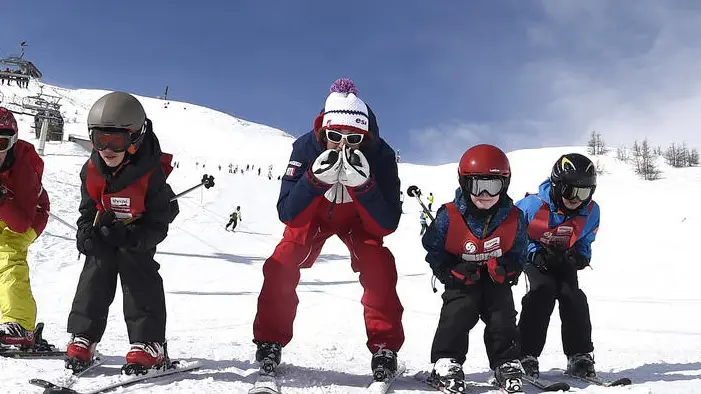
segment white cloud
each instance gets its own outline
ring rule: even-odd
[[[584,144],[592,128],[602,133],[609,145],[620,145],[647,137],[654,145],[686,140],[692,147],[701,147],[701,23],[701,7],[695,3],[665,2],[645,0],[633,2],[615,2],[598,0],[576,1],[542,0],[545,21],[525,27],[525,33],[534,49],[544,54],[521,66],[520,78],[531,92],[535,110],[516,119],[480,124],[459,122],[411,132],[411,140],[428,153],[436,154],[432,161],[456,161],[459,154],[472,144],[486,142],[500,144],[505,150],[542,146]]]

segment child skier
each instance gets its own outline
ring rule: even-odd
[[[240,206],[237,206],[235,211],[230,215],[230,219],[228,223],[227,223],[225,227],[226,231],[228,231],[228,226],[232,226],[231,232],[235,231],[235,229],[239,220],[243,221],[242,220],[241,217]]]
[[[41,183],[44,163],[35,151],[33,145],[18,139],[18,126],[13,114],[4,107],[0,107],[0,309],[2,316],[0,327],[0,345],[10,345],[22,348],[32,348],[35,344],[34,332],[36,321],[37,309],[30,285],[27,258],[28,248],[43,230],[47,224],[49,208],[49,198]]]
[[[519,326],[524,357],[521,362],[526,373],[537,377],[539,373],[538,359],[545,344],[550,317],[554,309],[555,301],[559,301],[563,350],[568,359],[567,372],[579,376],[595,376],[591,332],[592,328],[586,294],[579,288],[577,272],[589,265],[591,257],[591,246],[599,226],[599,206],[592,199],[596,186],[596,169],[591,160],[581,154],[571,153],[560,157],[552,168],[551,176],[540,185],[538,195],[529,195],[516,204],[524,212],[529,223],[528,228],[529,242],[527,260],[524,270],[530,283],[530,290],[523,298]]]
[[[523,215],[507,195],[511,172],[507,156],[499,149],[491,145],[477,145],[466,151],[459,162],[459,184],[454,201],[443,205],[438,209],[436,220],[429,227],[423,238],[423,244],[427,252],[426,260],[430,265],[435,275],[445,286],[442,309],[431,352],[431,362],[435,364],[428,383],[443,387],[450,392],[462,393],[466,390],[462,365],[466,359],[469,332],[481,318],[486,324],[484,338],[490,365],[498,385],[510,392],[520,391],[522,373],[516,316],[511,287],[517,282],[527,244],[526,223]]]
[[[125,373],[132,373],[163,366],[168,362],[165,335],[166,316],[165,299],[162,280],[158,272],[159,264],[153,259],[157,245],[166,238],[169,225],[178,213],[178,204],[169,200],[175,195],[166,181],[170,168],[170,155],[162,153],[157,139],[141,104],[134,96],[121,92],[112,92],[97,100],[88,114],[88,128],[94,150],[81,170],[82,198],[79,209],[77,248],[86,258],[68,319],[68,330],[73,336],[66,352],[66,367],[78,372],[91,364],[96,344],[101,340],[106,327],[109,306],[114,299],[118,274],[123,288],[124,313],[131,347],[126,356]]]

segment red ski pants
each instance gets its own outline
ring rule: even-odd
[[[348,246],[351,256],[351,264],[353,271],[359,273],[359,279],[364,291],[361,301],[364,308],[364,316],[368,341],[367,346],[371,353],[383,348],[399,351],[404,341],[402,322],[403,308],[396,292],[397,274],[394,257],[388,249],[382,246],[382,241],[357,228],[342,234],[313,226],[303,245],[294,241],[296,229],[286,227],[284,236],[272,255],[263,265],[264,281],[258,300],[257,314],[253,325],[254,337],[257,341],[277,342],[284,346],[289,343],[293,335],[293,325],[299,300],[295,291],[300,279],[300,269],[311,267],[319,255],[323,245],[330,236],[336,234]]]

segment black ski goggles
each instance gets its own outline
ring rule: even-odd
[[[355,133],[345,134],[335,130],[330,129],[326,129],[325,132],[327,140],[337,144],[340,143],[344,139],[346,140],[347,144],[352,145],[357,145],[361,143],[364,137],[363,133]]]
[[[478,196],[485,193],[492,197],[499,196],[508,185],[507,177],[483,177],[467,176],[465,178],[467,190],[474,196]]]
[[[118,153],[125,151],[133,142],[130,135],[129,130],[116,128],[94,128],[90,130],[90,138],[94,148],[99,151],[102,151],[108,148],[112,151]]]
[[[561,193],[562,197],[568,200],[574,200],[585,201],[591,197],[595,189],[595,186],[583,187],[578,187],[570,185],[563,184],[560,188]]]

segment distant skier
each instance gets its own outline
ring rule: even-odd
[[[430,192],[428,198],[428,210],[431,211],[432,211],[432,206],[434,202],[434,197],[432,193],[433,192]]]
[[[422,211],[420,215],[420,223],[421,227],[420,236],[424,235],[425,231],[427,230],[428,226],[427,222],[428,216],[426,212]]]
[[[47,223],[50,206],[48,195],[42,186],[44,163],[31,144],[18,139],[18,126],[13,114],[6,108],[0,106],[0,311],[2,315],[0,326],[0,345],[11,345],[22,348],[32,348],[34,344],[34,335],[37,313],[37,307],[31,291],[27,258],[28,248],[43,231]]]
[[[528,231],[529,236],[528,257],[524,270],[530,283],[530,290],[523,298],[519,325],[524,356],[522,364],[527,374],[539,376],[538,358],[544,347],[551,314],[557,300],[559,304],[563,350],[568,359],[567,370],[576,375],[595,375],[589,306],[583,290],[579,287],[577,271],[589,266],[591,255],[591,247],[599,227],[599,205],[591,199],[598,183],[595,165],[585,156],[573,152],[560,157],[553,166],[550,177],[541,184],[537,194],[527,196],[516,204],[524,212],[529,222]]]
[[[439,207],[435,220],[429,227],[422,240],[427,253],[426,259],[435,275],[445,286],[442,309],[431,352],[431,361],[435,364],[430,378],[456,393],[466,392],[462,365],[466,360],[469,333],[481,318],[485,323],[484,340],[490,367],[499,386],[504,388],[521,386],[522,369],[519,361],[521,354],[518,344],[518,331],[516,323],[516,313],[511,287],[517,282],[527,245],[526,220],[507,194],[511,174],[509,160],[502,150],[492,145],[478,145],[470,148],[463,155],[458,166],[459,184],[454,201]]]
[[[256,359],[261,364],[261,371],[274,371],[281,359],[282,348],[290,342],[298,301],[296,290],[300,277],[300,269],[312,267],[328,237],[336,235],[349,247],[352,268],[359,276],[364,292],[361,300],[364,310],[368,349],[372,352],[371,367],[376,378],[381,380],[395,373],[397,366],[396,356],[404,341],[404,333],[401,320],[403,309],[396,292],[397,272],[393,255],[383,244],[383,238],[396,230],[401,214],[399,200],[399,182],[393,149],[381,138],[374,114],[359,97],[353,81],[341,79],[333,83],[323,111],[314,121],[314,130],[295,140],[289,163],[282,180],[280,196],[277,206],[280,218],[286,225],[283,238],[263,267],[264,279],[253,329],[257,346]]]
[[[262,175],[261,174],[261,169],[259,166],[258,171],[258,176]]]
[[[163,154],[156,136],[140,102],[132,95],[121,92],[112,92],[98,99],[89,111],[87,120],[90,137],[94,150],[80,172],[82,198],[79,206],[80,216],[77,222],[77,249],[87,257],[79,279],[68,322],[68,332],[73,335],[66,351],[66,368],[79,371],[90,365],[97,344],[101,340],[106,327],[109,307],[114,297],[119,274],[123,291],[123,310],[131,347],[125,358],[130,369],[144,370],[165,365],[168,357],[165,350],[166,310],[162,279],[158,272],[159,264],[153,259],[157,247],[167,236],[169,225],[178,213],[178,204],[169,200],[175,195],[165,180],[171,168],[168,155]],[[132,223],[125,224],[125,219],[141,217]]]
[[[238,223],[238,221],[242,221],[241,215],[240,206],[237,206],[235,211],[230,215],[230,219],[228,223],[226,224],[225,229],[227,232],[229,226],[232,226],[231,232],[235,231],[235,229]]]
[[[403,191],[400,190],[400,206],[402,215],[404,213],[403,210],[404,196]]]

